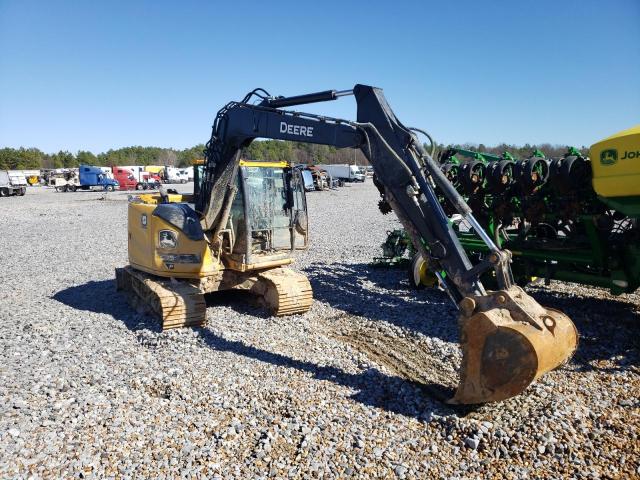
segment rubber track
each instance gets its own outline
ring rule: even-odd
[[[273,315],[280,316],[306,313],[309,309],[313,301],[313,295],[312,288],[306,276],[296,272],[287,268],[277,268],[263,272],[258,275],[258,283],[262,283],[265,287],[263,297],[265,303],[271,311]]]
[[[116,269],[116,288],[127,293],[129,301],[134,308],[151,311],[162,321],[162,330],[189,326],[204,326],[206,322],[206,305],[203,293],[196,287],[188,283],[163,279],[146,274],[129,266]]]

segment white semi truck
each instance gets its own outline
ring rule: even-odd
[[[170,166],[165,166],[165,182],[174,184],[175,183],[179,183],[183,184],[188,182],[188,175],[184,169],[179,168]]]
[[[184,168],[182,168],[181,171],[184,175],[186,175],[188,181],[191,182],[194,180],[194,167],[192,166]]]
[[[347,182],[365,182],[365,175],[360,172],[359,167],[355,165],[341,164],[335,164],[333,165],[317,165],[326,171],[332,178],[337,179],[341,179]]]
[[[11,170],[0,170],[0,197],[12,196],[15,195],[24,196],[28,185],[26,178],[21,171]]]

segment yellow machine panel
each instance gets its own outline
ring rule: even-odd
[[[215,272],[221,268],[220,264],[212,255],[207,243],[204,239],[195,241],[191,239],[177,228],[153,213],[158,206],[152,203],[138,203],[130,202],[129,206],[128,219],[128,247],[130,264],[134,267],[145,272],[165,277],[170,276],[185,278],[200,278]]]
[[[590,153],[593,171],[593,186],[598,195],[605,197],[623,197],[640,195],[640,125],[631,128],[615,134],[591,146]]]
[[[284,168],[290,165],[284,161],[259,161],[239,160],[239,166],[262,167]]]
[[[149,165],[145,166],[145,171],[151,173],[158,174],[163,171],[164,171],[165,167],[164,166],[160,166]]]
[[[162,203],[162,199],[159,193],[148,193],[138,195],[139,200],[144,203],[156,205]],[[182,194],[167,194],[167,201],[170,203],[174,203],[187,202],[185,203],[193,202],[193,195],[189,194]]]

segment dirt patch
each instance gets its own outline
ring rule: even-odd
[[[457,385],[458,376],[457,371],[460,359],[453,355],[443,358],[441,352],[435,353],[428,343],[428,339],[420,335],[403,332],[401,337],[372,326],[358,324],[349,315],[342,315],[331,318],[331,322],[325,332],[330,337],[349,345],[366,356],[372,363],[382,366],[391,373],[420,386],[429,394],[442,401],[446,400],[452,396]]]

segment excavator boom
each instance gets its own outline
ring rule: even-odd
[[[539,376],[567,361],[575,351],[578,337],[573,322],[563,313],[542,307],[521,289],[514,285],[509,265],[511,253],[499,249],[474,218],[471,210],[418,140],[415,129],[405,127],[397,118],[388,104],[381,89],[358,84],[351,91],[332,90],[293,97],[273,97],[261,89],[256,89],[239,102],[231,102],[218,112],[205,153],[205,171],[196,201],[196,210],[201,214],[203,230],[209,232],[226,223],[230,204],[233,200],[240,151],[256,138],[270,138],[361,149],[373,167],[385,200],[393,210],[409,234],[416,249],[428,263],[443,287],[460,310],[460,324],[463,359],[460,383],[452,403],[480,403],[505,399],[518,394]],[[469,260],[436,195],[436,188],[443,192],[447,200],[488,247],[489,253],[476,265]],[[286,110],[281,108],[332,100],[351,93],[356,97],[357,122]],[[487,292],[480,281],[480,275],[489,270],[494,270],[499,291]],[[255,95],[262,100],[257,104],[249,103]]]

